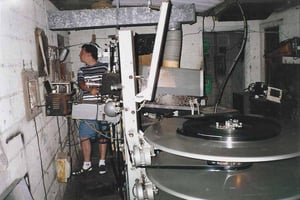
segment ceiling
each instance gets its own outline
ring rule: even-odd
[[[134,7],[132,6],[144,7],[149,6],[158,7],[162,4],[160,3],[164,0],[49,0],[60,10],[67,10],[88,9],[94,8],[121,7]],[[195,4],[196,10],[198,12],[202,12],[207,10],[225,1],[223,0],[173,0],[171,1],[173,5],[188,4]]]
[[[216,16],[219,21],[237,21],[242,19],[240,12],[235,0],[172,0],[172,5],[189,4],[195,4],[196,11],[197,15],[204,16],[209,15]],[[74,10],[85,9],[100,8],[123,7],[144,7],[146,6],[159,7],[162,1],[163,0],[49,0],[60,10]],[[264,19],[268,17],[271,13],[285,9],[293,6],[300,5],[300,0],[239,0],[242,6],[247,19],[250,20]]]

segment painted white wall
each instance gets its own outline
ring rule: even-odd
[[[264,55],[263,48],[264,50],[263,42],[264,38],[263,29],[281,20],[280,31],[280,40],[282,41],[289,38],[295,37],[300,35],[300,27],[299,22],[300,16],[299,7],[295,7],[284,11],[272,14],[267,20],[254,20],[248,21],[248,37],[245,49],[245,61],[244,65],[245,69],[245,88],[251,83],[258,81],[264,81]],[[231,31],[243,31],[243,22],[222,22],[214,21],[212,17],[206,17],[204,21],[204,29],[203,26],[203,17],[197,17],[197,22],[191,25],[187,24],[182,24],[183,38],[180,68],[197,69],[203,68],[203,57],[201,49],[202,45],[202,34],[203,30],[206,32]],[[96,34],[98,38],[107,38],[108,35],[113,34],[117,34],[117,29],[97,29],[99,30],[76,31],[72,31],[70,35],[70,40],[71,44],[90,42],[92,34]],[[71,50],[71,59],[73,62],[72,69],[77,71],[78,67],[82,65],[79,60],[78,56],[80,48]],[[137,33],[155,33],[156,31],[155,26],[146,26],[142,27],[131,27],[127,28],[130,29]],[[96,41],[102,46],[108,40],[102,39]]]
[[[295,37],[299,37],[300,33],[300,11],[299,13],[300,5],[283,11],[274,13],[265,20],[254,20],[248,21],[248,37],[245,49],[244,63],[245,71],[245,89],[251,83],[259,81],[265,81],[264,50],[264,28],[270,27],[275,25],[279,25],[280,35],[280,41],[281,41]],[[243,31],[243,22],[216,22],[214,23],[212,18],[205,18],[204,29],[206,32],[213,31],[233,31],[231,30],[239,31]],[[203,19],[201,17],[197,17],[198,23]],[[198,28],[200,32],[203,26],[200,24]],[[193,59],[191,57],[186,60]]]
[[[244,64],[245,72],[245,83],[244,88],[247,88],[250,83],[262,81],[264,78],[264,74],[262,73],[261,62],[261,58],[263,55],[263,51],[261,48],[261,34],[259,30],[259,25],[260,21],[254,20],[256,21],[248,21],[248,36],[246,45],[245,50]]]
[[[34,120],[27,121],[26,116],[24,103],[23,88],[21,77],[22,70],[31,68],[37,71],[37,58],[35,38],[35,27],[43,28],[48,38],[49,44],[57,46],[57,32],[52,32],[47,29],[47,11],[56,8],[46,0],[0,0],[0,68],[0,82],[1,86],[0,93],[0,144],[3,148],[3,152],[7,158],[8,164],[6,169],[0,171],[0,196],[4,194],[8,187],[15,181],[23,177],[28,172],[31,191],[34,199],[44,199],[45,194],[44,192],[41,172],[40,158],[43,160],[43,169],[45,176],[45,185],[48,199],[60,199],[63,194],[65,185],[56,181],[55,156],[59,148],[59,142],[58,125],[60,129],[62,139],[66,138],[67,133],[66,120],[62,117],[58,118],[59,123],[57,124],[56,117],[46,117],[44,107],[41,109],[44,111],[35,118],[37,127],[36,129]],[[45,104],[43,83],[44,77],[39,79],[39,88],[42,100],[41,105]],[[6,139],[20,131],[24,136],[24,144],[20,134],[6,144]],[[36,132],[37,130],[40,142],[41,157],[39,154]],[[61,32],[60,34],[66,34]]]
[[[260,54],[260,64],[261,80],[264,81],[265,71],[266,65],[265,67],[264,56],[264,51],[263,53],[264,47],[264,29],[270,27],[278,25],[279,27],[279,38],[280,42],[295,37],[299,37],[300,35],[300,11],[299,13],[300,6],[297,6],[280,12],[274,13],[265,20],[259,22],[259,26],[256,32],[260,32],[260,45],[261,49]]]
[[[36,46],[34,32],[35,28],[39,27],[45,30],[51,45],[57,45],[57,40],[56,36],[58,32],[54,32],[47,29],[47,20],[46,11],[56,9],[46,0],[0,0],[0,42],[1,46],[0,51],[0,84],[2,87],[0,91],[0,143],[8,160],[8,165],[6,170],[0,172],[0,195],[16,180],[23,177],[27,172],[29,176],[32,193],[35,199],[44,199],[44,193],[41,175],[40,158],[38,151],[36,132],[34,121],[27,121],[25,117],[25,112],[22,81],[21,80],[21,74],[22,70],[32,68],[37,71]],[[274,14],[267,19],[262,21],[249,21],[249,35],[247,45],[245,51],[245,71],[246,77],[245,86],[252,82],[258,81],[263,79],[263,47],[262,28],[267,24],[282,20],[280,28],[280,39],[283,40],[300,35],[300,26],[299,21],[300,17],[299,6],[285,11]],[[42,159],[44,164],[43,169],[45,173],[45,181],[48,199],[55,199],[62,195],[65,185],[57,182],[55,178],[55,162],[54,157],[59,148],[58,137],[58,127],[56,121],[56,117],[46,117],[44,107],[43,112],[36,117],[37,129],[41,144]],[[183,68],[199,69],[202,65],[202,55],[201,51],[202,39],[202,17],[197,17],[197,23],[190,25],[183,25],[183,42],[181,64],[179,65]],[[108,41],[108,36],[117,34],[117,29],[113,28],[106,29],[71,31],[69,35],[70,40],[69,45],[90,42],[92,34],[96,34],[98,42],[103,49]],[[204,31],[223,31],[242,30],[243,26],[242,22],[215,22],[210,18],[205,18]],[[80,45],[70,48],[70,58],[72,69],[76,74],[77,70],[82,64],[79,60]],[[156,33],[155,25],[146,27],[131,27],[127,28],[139,33]],[[63,117],[58,117],[63,140],[67,134],[66,122]],[[6,138],[18,132],[23,133],[24,137],[24,145],[19,135],[6,144]],[[42,102],[44,105],[43,87],[42,83],[45,78],[39,78],[39,82]],[[59,32],[59,33],[67,36],[67,33]]]
[[[183,33],[183,42],[181,62],[180,67],[183,68],[196,69],[200,69],[201,64],[202,60],[202,54],[200,50],[202,43],[202,39],[201,32],[198,32],[200,22],[198,22],[194,25],[182,25]],[[108,35],[118,35],[118,30],[114,28],[106,28],[104,29],[87,30],[75,31],[70,31],[70,45],[76,44],[80,44],[90,42],[92,37],[92,34],[96,34],[97,38],[97,42],[101,47],[105,48],[105,43],[108,43]],[[79,56],[80,46],[77,47],[79,48],[73,47],[70,50],[70,57],[72,61],[72,69],[76,72],[81,65],[82,67],[82,63],[80,63]],[[142,26],[138,27],[121,27],[121,29],[127,29],[131,30],[135,33],[140,34],[149,34],[156,33],[156,26]]]
[[[183,24],[182,27],[182,34],[183,38],[182,39],[182,48],[180,64],[180,68],[195,69],[202,69],[203,67],[203,59],[202,44],[203,46],[202,39],[202,18],[198,17],[196,23],[192,25],[187,24]]]
[[[116,35],[117,33],[117,29],[113,28],[106,28],[104,29],[93,29],[89,30],[71,31],[69,33],[69,42],[71,46],[74,45],[77,45],[70,48],[70,52],[69,54],[71,62],[72,69],[76,77],[77,71],[78,69],[84,65],[84,64],[80,62],[79,54],[81,49],[81,47],[83,44],[91,42],[92,38],[92,35],[95,34],[96,36],[96,42],[103,50],[107,47],[106,46],[105,44],[109,44],[109,36],[112,35]],[[99,53],[99,57],[102,53],[100,49]]]

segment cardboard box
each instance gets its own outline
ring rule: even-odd
[[[59,152],[56,157],[56,165],[57,177],[57,181],[60,182],[64,183],[68,182],[68,178],[69,178],[71,173],[71,169],[70,158],[67,153],[61,152]]]
[[[139,65],[143,65],[150,66],[151,64],[152,54],[148,54],[146,55],[141,55],[138,57],[139,61]]]

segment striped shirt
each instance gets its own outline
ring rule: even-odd
[[[102,84],[102,75],[107,72],[108,68],[106,63],[102,63],[98,62],[95,65],[91,66],[87,66],[81,67],[78,71],[77,75],[77,79],[78,83],[83,81],[84,82],[86,83],[87,87],[96,87],[100,88]],[[82,100],[90,101],[101,100],[101,91],[99,95],[93,95],[88,92],[89,91],[82,90],[83,92],[83,98]]]

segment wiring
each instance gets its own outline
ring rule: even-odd
[[[190,35],[195,35],[200,33],[200,32],[204,33],[205,31],[204,23],[205,19],[206,16],[203,16],[202,19],[202,30],[201,28],[196,32],[183,34],[183,37]],[[213,25],[211,31],[212,33],[215,29],[215,19],[216,18],[212,17],[213,21]]]
[[[45,199],[46,200],[47,200],[47,192],[45,184],[45,176],[43,167],[43,163],[41,150],[39,137],[38,134],[37,125],[35,117],[33,119],[34,121],[35,131],[37,139],[38,151],[39,151],[40,163],[41,170],[42,176],[42,182],[44,191]]]
[[[133,165],[132,153],[131,153],[128,141],[129,140],[125,139],[126,147],[128,148],[126,148],[129,156],[129,160],[132,165]],[[125,136],[126,138],[126,135]]]
[[[80,119],[76,120],[78,121],[82,121],[83,122],[91,128],[98,134],[99,134],[107,139],[114,140],[118,140],[120,139],[116,138],[106,135],[104,132],[97,129],[94,124],[88,122],[88,121]],[[81,143],[82,142],[87,141],[85,140],[89,140],[92,138],[86,138],[86,139],[79,141],[81,142],[71,144],[70,142],[69,145],[71,146],[75,146]],[[115,125],[119,123],[121,122],[119,122],[115,124],[113,125]],[[78,129],[78,126],[77,127]],[[73,136],[74,138],[74,135]]]
[[[58,116],[56,116],[57,125],[58,129],[59,139],[60,150],[62,151],[63,150],[62,145],[61,131],[60,128]]]
[[[211,30],[211,32],[214,32],[215,28],[215,17],[213,16],[211,16],[213,21],[213,26]]]
[[[99,134],[107,139],[111,139],[111,137],[110,137],[105,134],[104,133],[103,131],[99,131],[95,126],[94,124],[90,123],[89,122],[85,120],[80,120],[89,126],[98,134]]]
[[[76,149],[76,146],[82,143],[83,142],[91,139],[91,137],[84,139],[79,142],[75,142],[75,140],[74,136],[75,138],[74,134],[72,134],[73,138],[73,143],[69,142],[69,144],[67,145],[71,146],[75,146]]]
[[[77,124],[75,120],[72,121],[75,123],[70,123],[70,122],[68,123],[69,139],[69,151],[71,155],[71,148],[73,145],[75,149],[75,153],[76,155],[78,161],[79,159],[79,154],[76,146],[80,143],[75,144],[75,137],[74,132],[75,134],[74,128],[77,128],[78,130]],[[72,137],[74,144],[71,144],[71,134],[72,136]],[[74,124],[72,127],[71,124]],[[70,119],[71,118],[67,119],[70,120]]]
[[[67,145],[70,146],[75,146],[76,149],[76,145],[80,144],[80,142],[76,142],[75,144],[75,133],[74,135],[75,131],[74,132],[75,128],[72,128],[68,131],[74,133],[72,135],[73,139],[73,143],[71,143],[71,139],[69,139],[69,141]],[[76,129],[78,129],[77,123],[76,122],[72,124],[76,124]]]
[[[27,186],[30,196],[32,199],[33,200],[34,200],[33,194],[32,194],[30,182],[28,173],[26,173],[24,177],[25,182]]]
[[[146,101],[143,101],[140,106],[137,110],[138,113],[145,105],[146,103]]]
[[[200,33],[201,31],[201,29],[198,29],[200,30],[196,32],[183,34],[183,37],[190,35],[195,35]]]
[[[244,35],[242,43],[240,50],[235,58],[233,63],[229,70],[229,71],[225,79],[222,84],[221,90],[215,104],[214,109],[214,113],[218,112],[217,111],[217,108],[220,103],[224,92],[228,81],[232,74],[237,64],[237,63],[240,59],[243,52],[245,48],[248,32],[248,28],[247,21],[245,16],[244,11],[239,1],[236,1],[237,4],[241,12],[243,18],[244,26]]]
[[[140,165],[135,167],[139,168],[154,169],[176,169],[193,170],[202,170],[215,171],[232,170],[239,170],[249,168],[250,165],[240,166],[233,166],[211,165]]]

